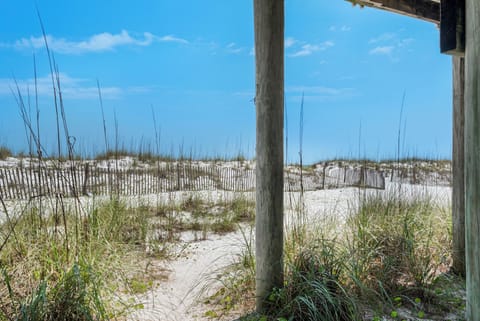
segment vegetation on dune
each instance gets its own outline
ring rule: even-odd
[[[285,286],[274,290],[266,299],[271,309],[267,315],[250,314],[242,320],[381,320],[385,318],[392,320],[433,318],[443,317],[449,313],[460,317],[465,309],[464,292],[464,280],[448,273],[451,262],[451,218],[449,209],[437,206],[425,195],[410,199],[400,199],[396,193],[378,194],[362,197],[360,205],[345,222],[335,219],[320,219],[316,222],[310,222],[300,218],[295,226],[288,231],[285,249]],[[239,259],[232,273],[231,266],[223,278],[224,286],[209,302],[218,303],[215,313],[219,315],[249,301],[251,310],[254,304],[254,285],[255,275],[252,249],[247,241],[247,250]]]
[[[117,295],[115,291],[125,286],[117,279],[119,275],[126,277],[126,273],[132,270],[131,262],[126,261],[134,250],[142,261],[142,252],[137,249],[144,244],[147,223],[147,218],[144,212],[127,208],[116,199],[106,204],[99,206],[90,212],[79,214],[65,206],[49,215],[38,206],[27,208],[24,212],[0,226],[3,247],[0,252],[0,259],[3,278],[0,284],[0,292],[6,300],[0,305],[0,320],[108,320],[122,313],[120,306],[116,306],[111,299]]]
[[[7,158],[7,157],[11,157],[13,154],[11,150],[8,147],[4,146],[0,146],[0,160],[3,160]]]
[[[248,310],[254,307],[255,265],[253,242],[254,203],[241,193],[231,199],[207,200],[192,192],[177,200],[170,198],[153,206],[140,202],[133,207],[116,197],[104,202],[96,202],[88,208],[77,199],[68,200],[58,197],[33,199],[14,213],[9,213],[4,205],[3,211],[10,215],[0,227],[0,296],[5,299],[0,302],[0,320],[57,320],[61,314],[68,316],[65,320],[113,320],[143,306],[127,299],[129,295],[145,293],[164,278],[149,269],[151,260],[169,260],[171,245],[179,241],[182,231],[194,231],[196,240],[206,239],[209,233],[226,233],[240,229],[244,237],[245,248],[236,262],[226,268],[220,278],[223,286],[205,302],[212,307],[204,315],[215,319],[239,309]],[[384,317],[395,320],[444,316],[449,312],[459,316],[464,309],[464,280],[447,273],[451,262],[451,222],[450,209],[438,206],[426,194],[407,198],[396,191],[368,193],[358,188],[358,201],[344,221],[325,213],[325,217],[310,222],[302,196],[290,205],[296,217],[287,229],[285,249],[285,284],[271,293],[266,299],[270,308],[268,315],[250,315],[244,320],[380,320]]]
[[[182,231],[195,230],[196,223],[202,232],[200,239],[206,239],[209,233],[224,233],[238,229],[239,222],[253,222],[253,203],[244,197],[237,197],[229,201],[208,202],[197,196],[189,196],[182,201],[162,203],[153,206],[144,203],[131,208],[121,200],[116,198],[96,204],[90,209],[80,210],[80,203],[59,199],[50,199],[31,203],[19,214],[9,215],[9,220],[0,226],[0,271],[0,297],[7,299],[0,302],[0,320],[64,320],[59,317],[64,315],[66,320],[105,320],[116,319],[131,310],[142,307],[124,298],[131,294],[144,293],[164,278],[155,271],[149,272],[150,261],[169,259],[173,242],[177,242]],[[56,211],[48,212],[52,202],[59,206]],[[181,215],[188,212],[188,216]]]

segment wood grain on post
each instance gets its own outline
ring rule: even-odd
[[[456,274],[465,275],[465,204],[464,153],[464,124],[465,120],[464,103],[464,77],[465,71],[464,58],[455,56],[452,58],[453,66],[453,140],[452,163],[452,211],[453,261],[452,268]]]
[[[264,312],[267,307],[265,299],[272,290],[283,286],[283,145],[284,97],[284,0],[254,0],[255,57],[256,63],[256,179],[256,308],[259,313]]]
[[[466,159],[465,162],[466,199],[465,208],[466,258],[467,320],[480,320],[480,165],[480,51],[480,2],[477,0],[467,0],[466,5],[466,44],[465,67],[465,152]]]

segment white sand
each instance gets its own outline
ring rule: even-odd
[[[214,294],[220,285],[217,280],[217,275],[221,273],[223,268],[234,262],[236,255],[241,253],[243,242],[240,232],[234,232],[223,236],[215,235],[210,235],[208,239],[204,241],[189,243],[185,253],[165,267],[171,271],[167,281],[140,298],[138,302],[144,304],[144,310],[135,311],[128,319],[145,321],[164,320],[178,321],[189,320],[209,320],[204,315],[208,308],[201,303],[202,299]]]

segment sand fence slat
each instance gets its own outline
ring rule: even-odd
[[[12,199],[12,195],[10,189],[11,181],[9,177],[9,169],[5,168],[3,173],[4,175],[4,182],[5,198]]]
[[[9,181],[9,185],[8,185],[10,197],[12,199],[16,199],[16,195],[15,186],[16,184],[13,173],[13,169],[10,169],[6,172],[8,173]]]
[[[1,186],[1,196],[3,199],[7,199],[8,197],[8,191],[7,184],[8,184],[4,168],[0,168],[0,178],[2,183]]]
[[[21,169],[17,167],[14,172],[14,173],[16,177],[16,185],[15,183],[16,188],[16,192],[18,196],[18,198],[23,199],[25,199],[23,184],[23,182],[21,178],[21,172],[20,174]]]
[[[36,196],[40,196],[40,187],[41,185],[39,179],[39,175],[40,175],[38,167],[35,167],[31,166],[29,172],[29,178],[30,182],[29,187],[29,191],[30,197]]]
[[[0,168],[0,179],[1,183],[0,188],[1,197],[2,199],[6,199],[7,198],[6,193],[5,184],[6,186],[6,181],[4,173],[4,169],[2,168]]]
[[[12,177],[12,168],[11,170],[10,168],[6,170],[7,182],[7,188],[10,200],[11,199],[15,199],[15,195],[14,188],[15,182],[13,178]]]

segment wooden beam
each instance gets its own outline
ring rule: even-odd
[[[464,124],[465,120],[464,103],[464,96],[465,66],[463,57],[452,57],[453,73],[453,143],[452,166],[452,215],[453,261],[452,268],[455,273],[460,275],[465,276],[465,185],[464,163],[465,159],[464,154]]]
[[[256,310],[261,313],[265,312],[268,306],[266,300],[272,289],[283,287],[283,157],[284,103],[284,0],[254,0],[255,59],[256,64],[256,156]]]
[[[346,0],[356,4],[376,8],[400,14],[427,21],[438,24],[440,21],[440,0]]]
[[[441,53],[462,56],[464,56],[465,46],[465,0],[442,0],[441,5],[440,40]]]
[[[472,321],[480,320],[480,165],[480,51],[480,0],[466,0],[466,42],[465,65],[465,177],[466,201],[465,205],[466,261],[466,279],[467,301],[466,314],[467,320]]]

